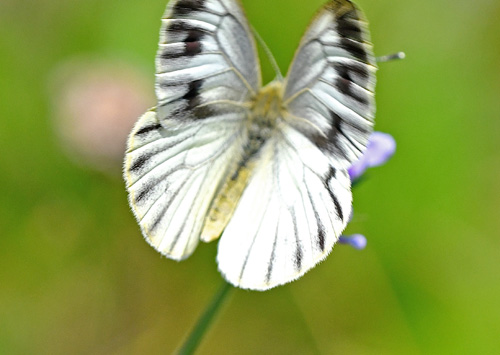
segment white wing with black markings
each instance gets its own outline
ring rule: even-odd
[[[194,112],[197,106],[211,102],[217,102],[221,100],[242,102],[257,92],[261,85],[260,68],[256,52],[256,46],[241,8],[236,2],[225,0],[178,0],[170,2],[162,21],[159,48],[156,59],[156,92],[158,100],[158,112],[161,118],[175,119],[179,116],[183,119],[205,115],[203,111],[213,109],[213,105],[198,107],[198,113]]]
[[[129,139],[124,172],[131,206],[147,241],[160,252],[170,258],[180,260],[189,256],[195,249],[212,201],[226,177],[240,158],[246,139],[244,127],[248,116],[248,107],[246,103],[260,88],[260,71],[255,44],[240,6],[235,1],[221,0],[178,0],[170,2],[162,22],[159,48],[156,60],[156,90],[158,106],[143,115],[136,125]]]
[[[264,147],[250,182],[243,195],[232,218],[221,237],[217,258],[220,271],[228,281],[239,287],[258,290],[265,290],[289,282],[298,278],[327,256],[348,222],[351,209],[350,179],[346,171],[333,168],[329,159],[317,146],[301,133],[291,127],[282,127],[280,134],[272,138]]]
[[[302,125],[304,133],[329,155],[334,162],[336,168],[347,168],[362,155],[372,131],[375,109],[374,95],[376,66],[366,22],[361,12],[352,2],[345,0],[332,0],[324,6],[310,25],[302,39],[286,79],[284,96],[284,100],[290,115],[307,120],[309,125]]]

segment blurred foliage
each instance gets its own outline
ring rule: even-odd
[[[493,0],[438,0],[431,2],[392,0],[358,0],[368,19],[377,56],[403,50],[408,58],[401,62],[379,64],[377,95],[377,130],[392,133],[398,142],[398,153],[386,166],[371,170],[367,180],[354,191],[355,216],[347,232],[363,232],[368,238],[368,248],[360,252],[338,245],[328,259],[297,282],[262,293],[236,290],[201,346],[200,353],[340,353],[344,354],[499,353],[500,285],[498,278],[500,252],[498,208],[500,204],[500,98],[500,2]],[[0,130],[0,187],[0,227],[0,354],[126,353],[168,353],[177,347],[222,281],[215,264],[216,244],[200,245],[193,256],[180,264],[164,259],[144,242],[128,207],[118,161],[111,177],[75,164],[66,154],[54,129],[48,88],[51,74],[62,61],[81,55],[121,58],[144,70],[153,90],[154,59],[158,38],[159,20],[165,8],[165,1],[113,0],[3,0],[0,4],[0,111],[3,126]],[[322,0],[245,0],[244,5],[249,18],[273,52],[284,73],[303,32]],[[264,67],[265,78],[272,78],[270,67]]]

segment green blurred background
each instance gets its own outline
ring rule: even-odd
[[[338,245],[328,259],[297,282],[262,293],[235,290],[202,344],[199,353],[451,354],[500,353],[499,211],[500,201],[500,21],[500,2],[496,0],[438,0],[432,1],[358,0],[368,19],[377,56],[403,50],[408,55],[405,61],[379,64],[377,95],[377,130],[391,133],[398,142],[398,152],[387,165],[370,171],[367,180],[354,190],[355,217],[347,232],[367,235],[368,247],[362,252]],[[154,56],[157,47],[160,18],[166,5],[164,0],[2,0],[0,7],[0,187],[0,354],[137,353],[168,353],[174,351],[222,282],[215,263],[216,243],[200,245],[192,257],[181,263],[166,260],[145,243],[128,207],[118,159],[104,172],[68,154],[57,128],[51,83],[59,67],[72,58],[87,57],[125,62],[139,72],[147,83],[147,95],[153,95]],[[309,20],[323,0],[245,0],[247,16],[274,53],[284,73]],[[273,77],[267,66],[264,78]]]

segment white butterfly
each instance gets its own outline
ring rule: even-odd
[[[366,23],[360,10],[348,0],[331,0],[319,11],[303,37],[286,79],[277,79],[262,88],[256,45],[239,1],[233,0],[172,0],[162,20],[159,48],[156,59],[156,90],[158,104],[139,119],[129,138],[124,171],[131,206],[147,241],[163,255],[176,260],[185,259],[193,252],[200,240],[209,241],[220,237],[217,258],[219,269],[227,281],[242,288],[264,290],[295,280],[327,256],[348,222],[352,198],[347,168],[362,155],[372,129],[375,109],[374,93],[376,67]]]

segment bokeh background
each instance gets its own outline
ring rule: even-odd
[[[234,290],[199,349],[201,354],[220,353],[461,354],[500,353],[500,242],[499,238],[500,176],[500,2],[496,0],[436,0],[432,1],[358,0],[368,19],[377,56],[404,50],[408,59],[379,65],[377,95],[377,130],[391,133],[397,139],[398,152],[386,166],[370,170],[367,180],[354,190],[355,215],[347,233],[365,233],[369,244],[363,252],[338,245],[328,259],[297,282],[262,293]],[[1,0],[0,5],[0,354],[138,354],[171,353],[179,344],[222,282],[215,263],[216,244],[201,244],[192,257],[180,264],[163,258],[144,242],[128,206],[120,172],[124,136],[140,113],[153,103],[154,58],[165,0]],[[243,0],[247,15],[273,52],[284,73],[309,20],[324,1],[318,0]],[[269,66],[263,68],[266,80],[273,78]]]

